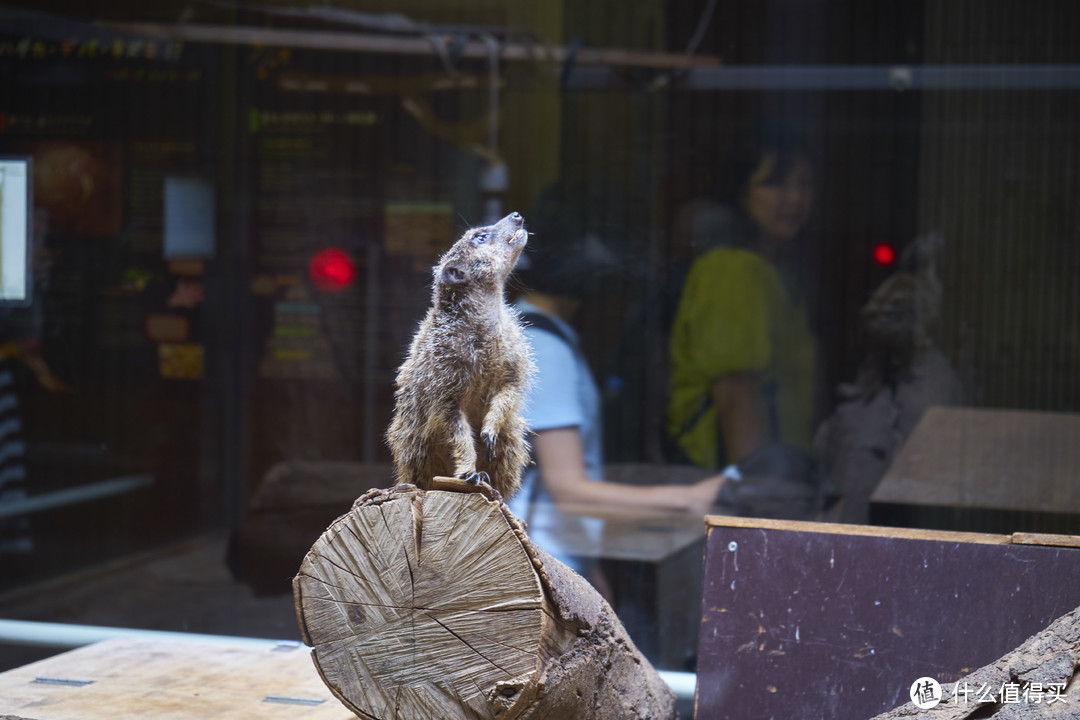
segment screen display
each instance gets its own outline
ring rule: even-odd
[[[28,252],[31,228],[31,160],[27,158],[0,158],[0,304],[27,304],[30,298],[28,263]]]

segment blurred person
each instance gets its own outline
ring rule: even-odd
[[[558,184],[542,196],[532,225],[536,230],[515,275],[524,289],[515,306],[526,324],[526,336],[531,345],[537,372],[527,398],[525,411],[535,462],[524,475],[522,487],[510,504],[511,510],[529,524],[530,536],[547,551],[596,583],[591,561],[576,555],[566,541],[572,535],[598,540],[600,521],[582,516],[589,506],[599,509],[619,507],[647,509],[666,508],[703,516],[713,503],[724,480],[719,474],[690,485],[628,485],[604,481],[600,394],[571,323],[578,310],[600,284],[597,279],[616,263],[597,234],[584,231],[558,200]],[[574,506],[574,515],[561,512],[558,506]]]
[[[700,241],[703,253],[691,265],[677,309],[670,340],[671,375],[669,389],[668,432],[679,454],[701,468],[724,469],[730,476],[739,476],[738,464],[755,464],[774,469],[787,465],[802,474],[809,465],[800,455],[811,447],[816,344],[808,326],[805,308],[777,262],[782,250],[799,239],[811,215],[814,201],[814,179],[807,147],[799,135],[781,124],[763,123],[752,127],[737,143],[724,198],[728,212],[714,225],[717,235]],[[779,446],[785,450],[766,460],[759,455]]]

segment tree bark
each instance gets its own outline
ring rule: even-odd
[[[1053,622],[1043,631],[1031,637],[1014,651],[962,678],[958,684],[969,692],[956,694],[951,683],[942,685],[944,700],[935,707],[920,710],[912,701],[871,720],[897,720],[913,718],[924,720],[960,720],[990,718],[1001,720],[1060,720],[1080,718],[1080,673],[1075,672],[1080,663],[1080,607]],[[1017,697],[1003,694],[1004,687],[1015,688]]]
[[[319,672],[332,692],[360,718],[379,720],[425,718],[502,720],[556,718],[661,720],[676,717],[674,695],[635,646],[609,606],[584,579],[534,545],[493,490],[448,479],[437,479],[435,490],[421,491],[409,484],[367,493],[313,545],[293,583],[299,624]]]

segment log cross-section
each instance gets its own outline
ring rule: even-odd
[[[584,580],[532,544],[521,526],[498,499],[478,492],[420,491],[409,484],[366,494],[313,545],[293,582],[298,620],[321,676],[334,695],[361,718],[390,719],[499,720],[554,718],[674,718],[674,696],[630,640],[610,608]]]
[[[543,593],[520,541],[505,522],[489,522],[499,509],[479,494],[461,495],[462,502],[425,502],[425,496],[416,493],[407,500],[369,505],[344,516],[312,547],[296,583],[304,599],[307,633],[319,627],[319,636],[310,638],[316,649],[319,667],[329,685],[352,695],[358,711],[377,717],[452,717],[460,697],[478,713],[486,703],[482,689],[536,673],[537,647],[511,645],[513,638],[539,638],[543,624]],[[461,717],[473,716],[462,708]]]

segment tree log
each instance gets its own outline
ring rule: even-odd
[[[1075,672],[1080,664],[1080,607],[1055,621],[1043,631],[1031,637],[1015,650],[961,679],[958,684],[969,692],[957,694],[951,683],[942,685],[943,700],[934,707],[920,710],[912,701],[871,720],[897,720],[913,718],[924,720],[963,720],[978,718],[994,718],[1000,720],[1074,720],[1080,716],[1080,673]],[[1018,689],[1018,698],[1005,696],[1002,689],[1007,686]]]
[[[335,696],[361,718],[377,720],[435,718],[450,720],[498,720],[555,718],[660,720],[676,717],[674,695],[635,646],[609,606],[584,579],[534,545],[491,488],[438,478],[435,490],[421,491],[409,484],[365,494],[313,546],[294,581],[294,598],[301,630],[321,676]]]

